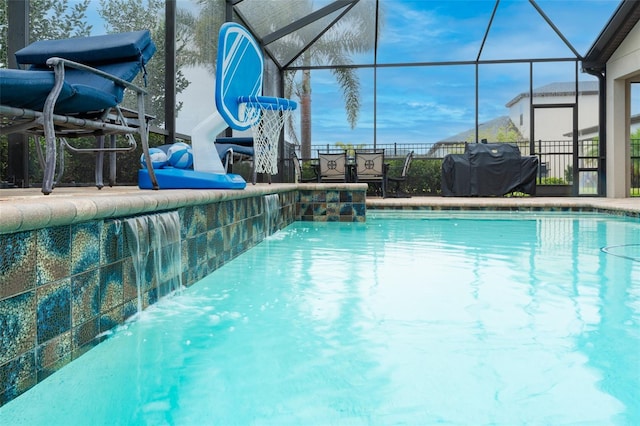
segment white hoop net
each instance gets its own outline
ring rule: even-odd
[[[292,110],[285,105],[277,103],[263,103],[258,100],[250,100],[243,103],[245,110],[245,120],[250,122],[254,140],[254,173],[267,173],[273,175],[277,174],[278,149],[279,137],[284,124]]]

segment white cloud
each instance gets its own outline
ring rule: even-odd
[[[412,142],[434,142],[472,127],[475,123],[475,66],[470,65],[402,68],[379,68],[377,72],[377,143]],[[394,1],[386,0],[382,2],[386,15],[386,21],[382,29],[379,56],[380,63],[394,62],[461,60],[475,61],[495,0],[459,1],[405,0]],[[570,55],[570,51],[538,14],[529,2],[504,0],[500,4],[494,25],[486,42],[482,58],[528,58]],[[358,71],[361,80],[361,110],[357,128],[352,130],[347,123],[342,95],[335,79],[329,71],[313,70],[312,75],[312,131],[314,144],[332,144],[338,141],[350,143],[373,143],[373,70],[362,69]],[[615,7],[613,1],[537,0],[539,4],[565,33],[575,47],[590,46]],[[528,64],[480,65],[479,113],[483,122],[506,114],[505,103],[521,92],[528,89]],[[178,99],[185,101],[185,108],[178,118],[179,131],[188,133],[201,120],[214,110],[213,79],[203,70],[190,69],[187,76],[194,82]],[[565,66],[556,64],[534,64],[534,86],[571,79],[573,75]]]

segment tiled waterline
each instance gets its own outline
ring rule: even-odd
[[[82,192],[60,191],[57,196],[24,195],[0,198],[0,405],[11,400],[100,342],[102,333],[120,324],[137,312],[137,293],[133,264],[128,250],[123,224],[125,218],[165,211],[178,211],[180,222],[183,285],[189,286],[264,239],[268,233],[286,226],[296,220],[340,221],[364,221],[366,185],[255,185],[244,191],[144,191],[123,189],[97,194],[86,189]],[[160,298],[155,273],[147,271],[148,280],[143,289],[143,307],[149,306]],[[279,210],[275,216],[270,216],[269,230],[265,229],[265,194],[277,194]]]

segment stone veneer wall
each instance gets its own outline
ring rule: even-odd
[[[99,343],[107,331],[122,323],[137,312],[137,293],[133,265],[128,248],[123,220],[130,215],[91,220],[12,232],[0,229],[0,406],[13,399]],[[272,229],[265,235],[264,193],[247,197],[186,205],[162,211],[178,210],[181,229],[183,285],[189,286],[264,239],[271,232],[285,227],[296,220],[335,221],[365,221],[365,187],[352,189],[312,188],[279,192],[280,212],[269,225]],[[159,300],[162,286],[155,282],[153,272],[147,271],[148,280],[143,289],[143,308]],[[150,209],[138,215],[159,213]],[[7,217],[6,224],[12,221]]]

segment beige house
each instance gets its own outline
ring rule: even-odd
[[[509,116],[514,126],[527,141],[532,138],[535,142],[535,152],[539,155],[541,164],[540,176],[544,178],[550,177],[563,180],[568,179],[574,166],[572,156],[575,150],[573,137],[574,115],[577,115],[578,139],[577,143],[579,155],[584,156],[598,155],[598,143],[594,138],[598,136],[599,102],[599,81],[580,81],[577,85],[577,98],[576,96],[576,82],[555,82],[532,89],[532,97],[529,92],[520,93],[506,104],[509,111]],[[584,161],[585,169],[579,172],[577,190],[579,194],[597,194],[598,179],[597,170],[585,170],[596,168],[598,160],[589,159]]]
[[[576,100],[576,82],[555,82],[532,89],[533,100],[528,92],[519,93],[504,106],[508,109],[508,114],[478,125],[479,139],[486,139],[490,142],[498,140],[499,131],[512,130],[519,134],[518,144],[523,155],[531,154],[530,140],[532,127],[532,117],[534,123],[533,136],[535,143],[534,153],[539,156],[541,168],[538,175],[542,178],[555,178],[555,182],[566,179],[571,172],[573,150],[573,117]],[[599,94],[597,81],[584,81],[579,83],[577,100],[578,108],[578,129],[583,129],[588,132],[579,132],[580,147],[587,146],[586,150],[597,150],[597,142],[590,141],[598,135],[598,116]],[[439,142],[430,150],[429,155],[435,157],[442,157],[450,153],[461,153],[465,146],[460,141],[475,141],[475,129],[470,129]],[[586,194],[595,194],[597,190],[597,175],[592,171],[588,174],[582,174],[579,193]],[[532,104],[535,116],[531,116]]]
[[[534,89],[531,101],[529,93],[521,93],[507,103],[509,120],[526,140],[566,141],[568,154],[573,152],[574,135],[577,130],[578,158],[573,172],[577,174],[574,185],[578,185],[576,194],[599,194],[617,198],[630,196],[631,190],[632,163],[630,145],[630,132],[640,127],[637,115],[632,117],[631,102],[631,85],[640,81],[640,0],[623,0],[586,55],[582,59],[582,71],[597,78],[589,82],[583,75],[578,85],[577,120],[573,120],[575,98],[575,83],[554,83]],[[436,144],[432,151],[441,155],[452,150],[457,135]],[[551,159],[546,165],[551,175],[560,175],[567,165],[553,164]],[[531,104],[535,109],[531,115]],[[583,156],[591,157],[584,161]]]
[[[583,70],[599,78],[601,95],[600,104],[601,111],[599,133],[606,162],[601,167],[601,178],[606,179],[606,197],[630,197],[631,181],[631,157],[629,139],[631,128],[631,83],[640,82],[640,14],[640,1],[623,1],[620,5],[583,60]]]
[[[526,140],[530,140],[531,124],[531,104],[536,106],[543,105],[567,105],[575,103],[576,86],[574,82],[555,82],[534,89],[532,102],[528,92],[521,93],[505,104],[509,111],[508,115],[514,126]],[[535,126],[533,133],[533,140],[554,141],[572,140],[573,131],[572,127],[573,117],[573,109],[569,107],[559,108],[534,108],[535,115],[533,119]],[[598,81],[583,81],[578,83],[578,129],[592,129],[591,133],[578,135],[581,140],[597,136],[597,132],[593,132],[593,128],[598,125]]]

